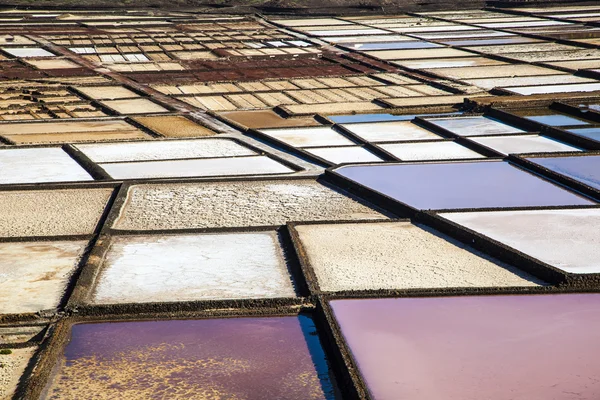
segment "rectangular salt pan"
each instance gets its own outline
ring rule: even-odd
[[[568,132],[578,136],[580,136],[596,141],[600,142],[600,128],[581,128],[579,129],[571,129],[567,130]]]
[[[454,142],[450,141],[443,141],[439,142],[411,143],[404,143],[382,144],[378,146],[403,161],[422,161],[435,160],[458,159],[486,158],[485,156]]]
[[[600,222],[600,209],[568,209],[564,210],[497,211],[489,212],[455,213],[441,214],[446,218],[539,260],[564,271],[579,274],[600,273],[600,232],[597,228]]]
[[[429,122],[436,125],[460,136],[477,136],[503,134],[524,133],[525,131],[500,122],[487,117],[462,117],[458,118],[446,118],[428,119]]]
[[[422,164],[395,164],[360,166],[348,166],[337,168],[336,172],[352,181],[417,209],[460,209],[473,208],[547,206],[572,205],[590,205],[595,203],[521,170],[508,163],[499,161],[473,161],[471,162],[457,162]]]
[[[45,182],[59,182],[92,181],[93,179],[81,166],[60,148],[24,148],[22,149],[4,149],[0,150],[0,184],[44,183]]]
[[[510,87],[506,87],[505,89],[518,94],[525,95],[560,93],[566,93],[587,92],[600,91],[600,83],[583,83],[581,84],[550,85],[538,86]]]
[[[366,162],[381,162],[383,160],[363,147],[357,146],[349,146],[345,147],[314,148],[312,148],[306,151],[323,159],[334,164]]]
[[[598,385],[590,384],[600,373],[600,362],[595,351],[597,332],[600,327],[600,294],[567,294],[562,295],[483,296],[352,300],[335,300],[331,302],[334,315],[372,397],[378,399],[436,399],[441,392],[444,400],[487,399],[573,400],[573,393],[585,400],[598,398]]]
[[[290,221],[378,219],[385,218],[382,214],[342,194],[314,181],[306,180],[291,180],[287,181],[248,181],[150,185],[135,185],[128,189],[126,204],[114,224],[114,229],[133,230],[181,229],[188,228],[267,226],[280,225]]]
[[[102,163],[111,162],[134,161],[143,161],[177,159],[192,158],[206,158],[221,157],[244,156],[256,155],[255,152],[231,140],[215,139],[202,139],[200,140],[173,140],[165,141],[118,143],[77,145],[76,147],[86,154],[92,161]]]
[[[109,398],[151,399],[158,397],[177,399],[225,398],[234,399],[305,399],[324,400],[335,399],[336,390],[314,322],[308,315],[285,317],[147,321],[134,321],[110,323],[77,324],[72,326],[70,340],[56,366],[56,375],[52,376],[45,390],[45,398],[93,398],[98,392]]]
[[[528,160],[545,168],[583,183],[600,191],[600,155],[590,155],[588,156],[554,157],[543,157],[529,158]]]
[[[99,164],[113,179],[139,179],[162,178],[193,177],[226,176],[258,175],[265,174],[283,174],[296,172],[291,169],[266,156],[251,156],[249,157],[198,159],[130,162],[109,163]]]
[[[324,291],[371,290],[413,288],[487,287],[508,286],[534,286],[540,283],[535,278],[472,249],[465,245],[427,227],[413,224],[409,222],[378,223],[297,225],[295,229],[298,233],[304,251],[317,277],[319,288]]]
[[[553,126],[585,125],[588,125],[588,123],[581,119],[561,114],[553,114],[544,110],[538,114],[537,116],[535,112],[531,112],[517,113],[517,115],[521,115],[525,118],[542,124]]]
[[[295,293],[277,235],[271,232],[263,233],[237,233],[169,236],[130,236],[113,238],[108,253],[104,259],[101,273],[94,291],[93,303],[125,303],[190,301],[204,299],[233,299],[294,297]]]
[[[26,58],[29,57],[52,57],[56,55],[42,48],[34,48],[36,47],[28,48],[10,48],[4,47],[2,50],[16,57]]]
[[[339,133],[328,127],[320,127],[316,128],[301,128],[279,129],[269,129],[261,130],[262,133],[289,145],[297,147],[309,147],[332,146],[353,145],[354,143]]]
[[[381,50],[404,49],[412,49],[429,48],[444,47],[438,44],[422,41],[402,41],[398,42],[366,43],[359,43],[343,44],[344,47],[348,47],[357,50],[361,51],[370,50]]]
[[[121,114],[131,114],[154,113],[159,113],[168,112],[168,110],[161,106],[147,99],[143,98],[139,98],[137,99],[113,100],[108,100],[102,101],[102,105],[103,104]]]
[[[357,136],[366,141],[373,142],[382,142],[403,141],[420,140],[443,139],[439,135],[417,125],[409,121],[395,121],[393,122],[361,123],[357,124],[344,124],[343,127]]]
[[[471,140],[498,152],[505,155],[516,153],[532,153],[582,151],[581,149],[569,145],[554,139],[538,135],[512,135],[510,136],[482,137],[473,137]]]
[[[2,279],[2,285],[0,285],[0,314],[15,313],[33,313],[43,310],[52,310],[58,306],[66,289],[70,278],[76,268],[80,257],[88,241],[43,241],[41,242],[12,242],[0,243],[0,275]]]
[[[379,29],[369,28],[371,29],[364,29],[342,30],[317,30],[309,31],[311,35],[323,37],[332,36],[345,36],[368,35],[378,35],[388,33],[387,31]]]
[[[113,191],[113,188],[87,188],[85,189],[63,189],[8,191],[0,192],[0,237],[21,237],[44,236],[73,235],[83,235],[92,234]]]

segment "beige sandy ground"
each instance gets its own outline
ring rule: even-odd
[[[24,348],[22,349],[12,349],[12,354],[6,355],[0,355],[0,400],[7,400],[11,398],[15,390],[19,380],[36,348]]]
[[[125,205],[114,225],[115,229],[148,230],[212,227],[237,227],[279,225],[294,221],[377,219],[385,217],[376,211],[357,202],[314,181],[292,180],[288,181],[229,182],[190,184],[134,185],[129,190]]]
[[[383,289],[519,286],[535,286],[541,283],[525,273],[468,248],[464,245],[428,228],[405,222],[384,223],[303,225],[296,228],[317,277],[321,290],[328,291]]]

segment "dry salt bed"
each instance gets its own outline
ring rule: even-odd
[[[563,210],[496,211],[492,212],[445,213],[440,216],[457,223],[546,263],[567,272],[583,274],[600,272],[600,232],[598,228],[600,221],[600,209],[568,209]]]
[[[69,60],[65,59],[29,59],[25,61],[31,65],[39,69],[64,69],[81,68],[81,66]]]
[[[511,134],[524,133],[526,132],[488,117],[479,116],[479,117],[438,118],[426,119],[431,123],[459,136],[480,136],[502,134]]]
[[[481,57],[462,57],[458,58],[444,58],[436,59],[414,60],[395,61],[391,64],[413,69],[433,69],[442,68],[465,67],[472,67],[490,65],[502,65],[503,62],[492,59]]]
[[[184,117],[180,116],[144,116],[140,117],[133,117],[132,119],[138,123],[156,133],[166,137],[193,137],[212,136],[216,133],[207,128],[195,123]]]
[[[269,129],[260,130],[261,133],[291,146],[298,147],[310,147],[333,146],[354,145],[352,141],[329,127],[308,127],[306,128]]]
[[[566,294],[562,295],[470,296],[422,298],[331,300],[331,308],[354,360],[372,398],[377,399],[439,399],[455,400],[500,399],[556,400],[595,399],[600,396],[600,383],[596,380],[600,370],[600,360],[597,356],[597,332],[600,327],[600,294]]]
[[[463,80],[464,79],[493,78],[510,77],[532,76],[553,75],[560,74],[560,71],[553,69],[524,64],[522,65],[514,65],[509,64],[505,65],[480,66],[472,67],[440,68],[433,69],[431,72],[435,74],[450,78]],[[440,50],[431,50],[434,52]],[[472,53],[466,53],[472,56]]]
[[[92,181],[93,179],[81,166],[66,153],[59,147],[55,148],[0,149],[0,184],[42,183],[43,182],[59,182]]]
[[[416,225],[409,222],[301,225],[295,227],[309,262],[315,272],[320,290],[325,291],[370,290],[420,288],[489,287],[514,286],[536,286],[543,283],[536,278],[487,256],[426,226]]]
[[[134,99],[110,100],[105,100],[101,101],[102,104],[120,114],[133,114],[156,113],[164,113],[170,111],[146,98],[136,98]]]
[[[384,60],[403,60],[443,58],[462,57],[471,57],[475,54],[468,52],[451,48],[437,48],[435,49],[398,50],[368,51],[364,52],[365,54]]]
[[[305,151],[334,164],[349,163],[372,162],[380,162],[384,160],[362,147],[356,146],[348,146],[346,147],[312,148]]]
[[[291,221],[348,220],[385,218],[382,214],[348,197],[314,181],[308,180],[290,180],[288,181],[252,181],[191,183],[186,184],[134,185],[128,189],[126,201],[113,225],[113,229],[128,230],[152,230],[219,227],[243,227],[281,225]]]
[[[76,268],[87,241],[41,241],[39,242],[5,242],[0,244],[0,313],[5,314],[32,313],[42,310],[51,310],[57,307],[66,289],[71,276]]]
[[[0,354],[0,400],[7,400],[12,399],[19,381],[36,349],[35,347],[11,349],[11,354]]]
[[[589,92],[600,91],[600,83],[582,83],[580,84],[550,85],[542,86],[534,86],[512,87],[505,87],[504,89],[511,92],[522,95],[549,94],[555,93],[584,92]]]
[[[293,170],[266,156],[260,156],[255,152],[231,140],[223,139],[201,139],[191,140],[97,144],[86,144],[76,146],[95,162],[114,179],[137,179],[160,178],[218,176],[229,176],[294,173]]]
[[[462,162],[400,164],[345,166],[335,169],[336,173],[353,182],[414,208],[422,210],[433,209],[456,209],[503,207],[521,207],[583,205],[592,205],[596,203],[502,161],[460,161]]]
[[[112,238],[93,296],[93,303],[133,303],[187,301],[199,300],[295,297],[295,292],[276,233],[272,232],[240,233],[161,236],[129,236]]]
[[[336,398],[337,389],[312,318],[304,315],[282,317],[179,320],[77,324],[71,327],[70,341],[56,367],[56,373],[48,384],[42,399],[87,399],[100,395],[104,398],[141,399],[276,399],[331,400]]]
[[[36,57],[54,57],[54,54],[42,48],[33,47],[19,48],[7,47],[3,47],[2,50],[7,53],[13,56],[21,58]]]
[[[247,156],[258,155],[253,151],[231,140],[225,139],[202,139],[198,140],[181,140],[146,142],[113,143],[97,144],[84,144],[75,146],[93,161],[99,163],[134,161],[145,161],[178,159]]]
[[[535,86],[546,85],[545,88],[554,86],[554,84],[590,83],[596,81],[592,79],[578,77],[571,75],[548,75],[546,76],[532,76],[508,78],[489,78],[464,80],[465,83],[483,88],[489,90],[495,88],[501,88],[521,86]]]
[[[58,122],[7,123],[0,124],[0,136],[8,139],[18,144],[55,143],[69,143],[102,141],[132,139],[151,139],[148,135],[133,126],[122,120],[98,120],[96,121]]]
[[[92,86],[90,87],[76,87],[77,90],[86,96],[92,99],[97,100],[107,100],[116,99],[135,98],[140,96],[132,91],[124,87],[120,86]]]
[[[442,137],[409,121],[390,121],[392,122],[355,123],[345,124],[341,125],[350,132],[366,141],[373,142],[412,141],[413,140],[429,140],[442,139]]]
[[[139,162],[108,163],[99,165],[108,175],[115,179],[140,179],[163,178],[208,177],[231,176],[293,174],[295,171],[266,156],[253,156],[249,157],[183,160],[174,160]]]
[[[465,159],[484,158],[486,157],[466,147],[451,141],[443,141],[439,142],[409,143],[396,143],[380,144],[379,147],[385,150],[402,161],[417,161],[438,160]]]
[[[113,188],[97,188],[93,189],[68,189],[9,191],[0,192],[0,237],[20,237],[70,235],[84,235],[93,233],[109,199],[113,191]]]

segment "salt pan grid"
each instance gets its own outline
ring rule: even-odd
[[[593,358],[594,306],[600,283],[597,228],[600,193],[597,176],[599,109],[598,7],[586,6],[446,11],[438,4],[419,5],[410,12],[337,10],[336,16],[270,15],[266,8],[255,15],[159,10],[4,10],[0,24],[0,398],[278,398],[287,399],[484,398],[571,399],[574,393],[595,400],[600,390],[592,380],[597,364]]]

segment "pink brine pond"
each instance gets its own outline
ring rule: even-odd
[[[73,325],[70,340],[43,397],[47,399],[290,399],[306,400],[335,398],[335,392],[323,350],[311,318],[304,315],[288,317],[153,321],[81,324]]]
[[[561,295],[491,296],[354,300],[334,300],[331,305],[344,337],[373,398],[377,400],[484,400],[551,400],[600,399],[600,365],[598,332],[600,328],[600,294],[566,294]]]

